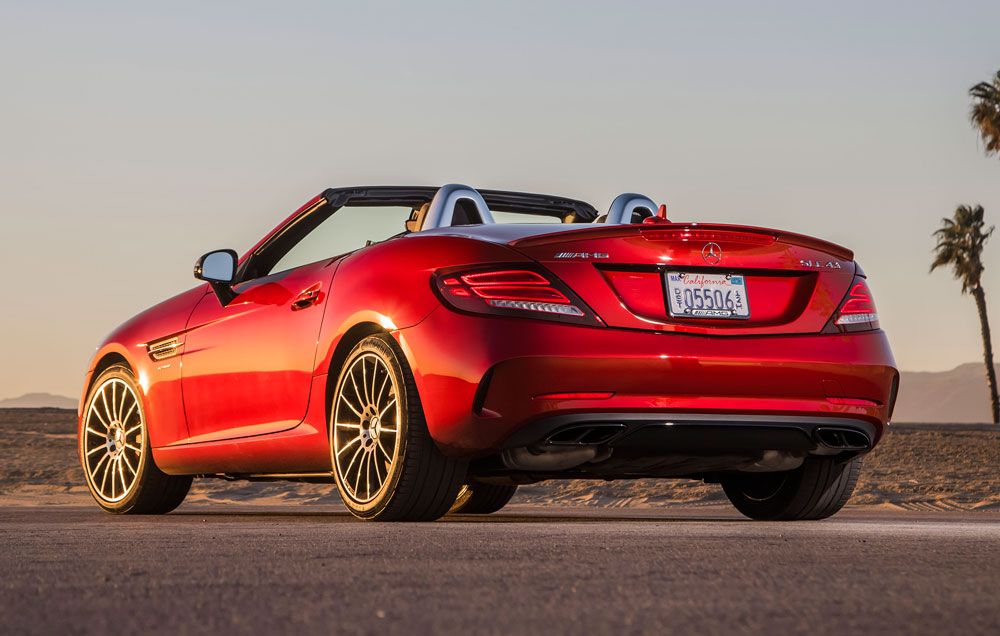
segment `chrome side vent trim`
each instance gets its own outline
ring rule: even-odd
[[[154,361],[158,361],[173,357],[180,354],[183,344],[178,337],[174,337],[147,344],[148,353]]]

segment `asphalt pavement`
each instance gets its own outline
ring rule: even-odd
[[[286,507],[186,506],[165,517],[115,517],[91,508],[45,507],[0,509],[0,633],[166,634],[513,633],[575,634],[626,633],[859,633],[1000,634],[1000,513],[930,513],[851,509],[823,522],[757,523],[718,507],[656,510],[544,508],[521,506],[487,518],[453,517],[430,524],[378,524],[353,521],[340,508],[290,505]]]

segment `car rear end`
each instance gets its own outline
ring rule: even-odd
[[[483,475],[631,477],[636,476],[703,476],[727,470],[778,470],[800,464],[804,456],[849,458],[873,448],[891,416],[899,376],[865,276],[847,249],[809,237],[760,228],[674,223],[607,226],[529,234],[506,242],[518,257],[507,263],[476,264],[439,270],[433,284],[444,306],[404,335],[406,345],[421,363],[418,380],[433,437],[451,452],[477,457]]]

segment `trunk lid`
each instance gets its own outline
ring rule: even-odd
[[[609,326],[658,331],[721,335],[820,333],[849,289],[855,270],[852,251],[816,238],[765,228],[714,224],[672,223],[649,225],[592,226],[584,229],[521,237],[508,242],[510,246],[540,262],[573,289]],[[729,274],[742,277],[750,310],[749,317],[737,319],[676,317],[669,314],[665,281],[668,272],[691,274]]]

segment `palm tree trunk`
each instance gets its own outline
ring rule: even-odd
[[[981,328],[984,350],[984,357],[991,400],[992,416],[994,424],[1000,423],[1000,399],[998,395],[997,380],[993,357],[990,328],[987,315],[987,309],[984,291],[981,286],[977,286],[972,290],[975,300],[981,324]]]

